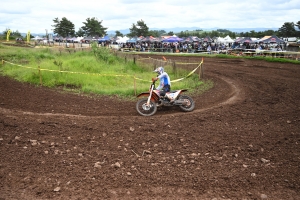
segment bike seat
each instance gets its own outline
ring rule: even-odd
[[[176,90],[172,90],[168,92],[166,93],[176,93],[178,91]]]

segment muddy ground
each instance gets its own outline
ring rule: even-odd
[[[135,111],[135,101],[124,102],[113,98],[101,97],[88,97],[84,95],[74,94],[18,82],[6,77],[0,76],[0,199],[157,199],[300,199],[300,65],[240,59],[204,58],[204,79],[214,81],[214,87],[205,93],[193,97],[197,105],[193,112],[185,113],[177,109],[167,109],[159,111],[153,117],[142,117]]]

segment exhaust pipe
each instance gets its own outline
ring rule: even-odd
[[[174,105],[186,105],[187,103],[187,101],[183,99],[184,100],[176,100],[174,101]]]

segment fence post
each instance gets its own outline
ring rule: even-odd
[[[199,80],[202,79],[203,79],[203,62],[200,66],[199,71]]]
[[[136,79],[134,74],[134,94],[136,97]]]
[[[40,79],[40,86],[42,86],[42,76],[41,75],[40,66],[38,66],[39,75]]]
[[[153,66],[153,70],[155,70],[157,65],[157,60],[155,59],[153,63],[154,63]]]
[[[176,67],[176,62],[174,60],[172,64],[173,64],[173,73],[176,74],[176,70],[177,72]]]

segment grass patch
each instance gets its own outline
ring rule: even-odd
[[[246,59],[261,60],[269,62],[276,62],[287,63],[300,64],[300,61],[286,58],[279,58],[268,56],[238,56],[227,54],[210,54],[192,53],[169,53],[166,55],[170,56],[179,57],[185,56],[183,57],[193,57],[197,56],[205,58],[205,57],[216,58],[236,59]],[[162,55],[162,53],[152,52],[147,53],[150,55]],[[138,53],[137,53],[135,54],[140,54]]]
[[[135,90],[137,94],[144,91],[148,91],[151,78],[156,76],[149,66],[139,66],[131,62],[126,62],[121,58],[111,53],[109,49],[105,48],[97,47],[97,45],[92,45],[92,51],[79,51],[71,53],[60,51],[54,48],[23,48],[0,45],[0,59],[7,61],[0,69],[0,74],[12,77],[17,80],[23,82],[28,82],[36,85],[40,85],[40,74],[43,86],[50,87],[59,87],[65,90],[89,94],[114,95],[127,98],[133,98]],[[210,88],[209,84],[199,81],[198,75],[194,74],[182,81],[172,83],[172,89],[188,89],[192,93],[199,92],[199,88]],[[165,70],[170,76],[171,80],[184,77],[190,72],[179,68],[173,74],[171,66],[165,66]],[[8,62],[15,63],[10,65]]]

